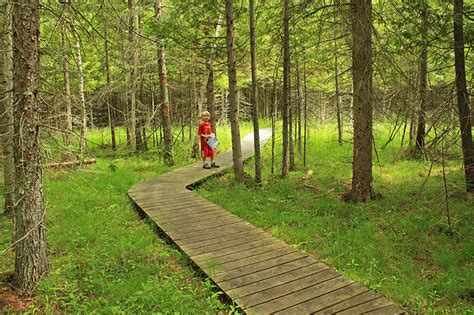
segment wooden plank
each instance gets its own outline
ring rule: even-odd
[[[319,265],[315,265],[315,261],[307,257],[304,257],[293,261],[274,266],[271,266],[266,269],[259,270],[255,272],[244,275],[227,280],[222,281],[218,281],[220,287],[227,291],[234,289],[240,288],[238,297],[242,297],[253,294],[268,288],[270,287],[262,288],[263,287],[256,288],[249,285],[262,282],[268,279],[274,280],[279,276],[288,272],[312,265],[312,270],[306,274],[316,273],[324,268],[329,269],[325,266]],[[234,293],[233,297],[238,298]],[[295,281],[295,278],[291,279]],[[281,282],[282,285],[285,282]]]
[[[219,248],[225,248],[246,243],[247,242],[263,238],[272,237],[266,233],[262,230],[256,230],[256,233],[245,233],[242,237],[239,236],[225,239],[223,238],[219,238],[213,242],[211,241],[207,241],[198,245],[195,242],[194,244],[181,246],[181,249],[185,250],[188,255],[197,255],[212,251]]]
[[[214,217],[210,218],[202,218],[202,217],[190,219],[183,221],[164,223],[163,224],[167,231],[171,231],[178,230],[183,233],[186,233],[192,231],[196,231],[205,229],[214,228],[225,225],[229,225],[235,223],[241,222],[243,221],[239,218],[231,215],[231,214],[223,212],[224,213],[216,213]]]
[[[267,237],[269,238],[264,238],[241,244],[225,248],[219,248],[213,251],[207,252],[202,254],[194,255],[189,255],[195,262],[199,262],[207,260],[213,260],[219,258],[223,256],[227,256],[231,254],[238,254],[243,253],[247,254],[252,251],[263,246],[269,245],[275,243],[281,243],[278,239],[271,237]]]
[[[348,299],[353,296],[363,293],[367,292],[369,289],[366,287],[357,283],[351,283],[351,284],[342,288],[338,289],[326,294],[315,297],[316,296],[310,296],[308,300],[304,301],[299,304],[281,310],[275,313],[280,315],[287,314],[302,314],[317,313],[328,306],[333,305],[337,303]]]
[[[236,299],[245,297],[256,293],[262,291],[283,285],[284,284],[303,278],[320,273],[327,270],[330,268],[322,264],[314,262],[308,265],[300,267],[301,266],[296,266],[292,271],[291,268],[287,268],[284,270],[285,272],[270,278],[247,284],[242,286],[238,286],[234,288],[226,290],[226,293],[235,300]]]
[[[160,201],[159,199],[154,200],[150,200],[146,201],[139,201],[140,206],[147,207],[152,207],[156,206],[163,207],[167,207],[172,208],[177,205],[190,205],[190,206],[210,203],[208,200],[200,198],[196,198],[195,196],[187,196],[186,198],[176,199],[174,199],[165,203]]]
[[[201,239],[189,239],[185,241],[177,240],[176,242],[182,250],[187,253],[189,249],[190,250],[204,248],[208,246],[211,246],[215,244],[219,244],[224,243],[228,241],[245,237],[255,234],[266,233],[262,229],[256,228],[258,229],[253,229],[248,231],[244,230],[237,232],[233,234],[225,234],[218,236],[209,238]]]
[[[267,260],[227,271],[217,274],[214,279],[220,283],[231,281],[235,279],[245,282],[244,285],[262,280],[269,275],[275,275],[295,269],[297,269],[315,263],[315,260],[298,251],[288,255],[272,258]]]
[[[204,269],[209,269],[209,267],[214,267],[227,264],[231,262],[241,262],[245,260],[244,263],[248,264],[246,260],[255,256],[271,252],[276,249],[283,249],[286,247],[280,243],[282,242],[274,242],[266,245],[262,247],[262,246],[251,249],[241,252],[231,254],[212,259],[205,259],[196,263]],[[217,273],[227,269],[228,268],[219,268],[219,270],[214,272],[213,275]],[[192,257],[189,258],[193,259]]]
[[[278,311],[300,303],[310,298],[314,298],[332,291],[346,286],[354,282],[347,279],[335,271],[330,269],[320,273],[295,280],[276,287],[272,288],[241,298],[235,300],[238,304],[243,306],[247,314],[273,313]]]
[[[154,219],[161,222],[174,221],[178,221],[184,219],[185,217],[189,217],[203,215],[201,216],[208,215],[212,212],[215,213],[221,213],[224,211],[214,205],[210,204],[208,205],[197,208],[193,208],[188,206],[177,208],[172,210],[155,208],[154,209],[146,208],[146,212],[153,216],[153,220]],[[205,214],[204,212],[210,212]]]
[[[384,307],[393,305],[393,303],[381,296],[378,297],[378,298],[370,300],[366,302],[340,312],[337,313],[340,314],[347,315],[352,314],[367,313],[372,311],[374,312]]]
[[[266,238],[244,244],[242,244],[228,248],[223,249],[219,249],[211,252],[194,256],[190,256],[192,260],[198,263],[203,261],[210,260],[218,260],[222,257],[229,257],[229,255],[239,255],[239,258],[241,254],[247,254],[252,251],[258,250],[262,247],[266,247],[267,245],[271,245],[277,243],[282,246],[281,241],[273,237],[269,237],[271,238]]]
[[[182,227],[194,222],[195,223],[202,222],[216,221],[220,220],[224,218],[234,218],[230,214],[220,210],[205,209],[200,212],[186,212],[178,213],[176,217],[168,217],[162,218],[158,215],[157,222],[163,226],[167,225],[171,231],[173,227]],[[183,229],[181,229],[183,234],[189,232]]]
[[[401,309],[397,306],[393,304],[392,304],[370,311],[369,311],[364,314],[377,315],[397,314],[407,314],[406,312]]]
[[[227,226],[231,226],[236,224],[242,222],[241,220],[231,217],[225,214],[221,214],[223,215],[218,217],[213,217],[213,221],[206,220],[194,222],[193,221],[187,222],[180,221],[177,223],[174,222],[164,226],[164,230],[168,233],[175,233],[175,232],[179,233],[198,232],[206,233],[210,230]],[[181,228],[184,226],[189,228]]]
[[[331,314],[341,312],[352,308],[371,301],[380,298],[381,296],[375,292],[370,290],[357,295],[354,295],[348,299],[339,302],[320,310],[318,312]]]
[[[214,273],[213,272],[213,276],[225,271],[229,271],[247,266],[264,261],[283,256],[292,254],[298,252],[297,250],[287,246],[285,247],[280,247],[271,249],[271,250],[259,253],[250,257],[245,257],[241,259],[226,262],[219,264],[219,270],[213,269]],[[204,271],[209,266],[205,264],[200,264]],[[212,265],[210,266],[214,267],[217,265]]]
[[[193,232],[181,234],[178,232],[170,232],[170,236],[172,236],[174,240],[181,240],[194,239],[202,234],[206,238],[214,237],[213,238],[223,235],[228,234],[233,234],[244,230],[248,231],[256,229],[255,227],[244,221],[242,221],[231,226],[222,228],[222,227],[210,230],[209,230],[204,234],[201,232]]]
[[[187,236],[186,238],[180,239],[175,239],[176,244],[180,246],[190,245],[201,242],[206,241],[214,241],[219,240],[223,237],[232,238],[233,236],[238,237],[246,233],[255,232],[260,229],[250,226],[246,225],[245,222],[240,222],[235,224],[232,228],[231,233],[228,233],[225,231],[218,232],[210,234],[206,234],[200,233],[201,234]]]

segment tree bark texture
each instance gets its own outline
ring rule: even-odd
[[[454,41],[455,61],[456,83],[457,104],[458,104],[460,126],[461,132],[461,139],[463,152],[464,166],[466,185],[466,189],[469,193],[474,191],[474,147],[472,139],[472,128],[471,115],[469,105],[469,95],[467,91],[465,68],[464,42],[463,27],[463,0],[454,0]]]
[[[349,199],[356,201],[367,201],[371,199],[372,189],[372,64],[371,37],[372,29],[371,20],[372,0],[352,0],[352,62],[353,90],[354,101],[353,106],[354,128],[353,167],[352,189],[349,193]]]
[[[230,120],[231,120],[232,145],[233,155],[233,164],[235,176],[237,181],[243,181],[244,177],[244,173],[240,138],[239,115],[239,106],[237,98],[237,78],[235,61],[234,42],[234,28],[233,5],[233,0],[226,0],[226,20],[227,30],[226,34],[227,56],[228,75],[229,87]]]
[[[66,16],[69,6],[68,4],[63,4],[63,11],[61,17],[61,36],[62,46],[64,50],[63,55],[63,68],[64,88],[64,92],[66,115],[66,124],[64,141],[64,145],[67,147],[72,145],[73,124],[72,123],[72,107],[70,85],[70,76],[69,65],[67,35]]]
[[[38,96],[40,83],[39,68],[39,0],[26,0],[13,3],[14,84],[14,150],[16,183],[15,196],[16,196],[14,245],[15,249],[15,272],[13,285],[23,295],[32,295],[40,279],[48,270],[47,248],[45,224],[45,211],[43,191],[43,177],[41,161],[40,130],[40,122]]]
[[[129,14],[129,49],[130,53],[129,60],[129,72],[127,85],[128,93],[128,97],[130,112],[129,132],[130,134],[130,147],[133,152],[137,150],[136,136],[137,128],[137,104],[136,97],[138,86],[137,82],[138,76],[138,44],[137,37],[139,21],[138,12],[138,0],[128,0]]]
[[[12,100],[13,78],[13,52],[11,32],[12,33],[11,6],[8,0],[0,0],[0,37],[1,48],[0,57],[0,131],[2,144],[3,158],[4,194],[5,201],[4,204],[4,214],[9,215],[13,213],[14,205],[14,196],[15,182],[14,167],[13,144],[13,104]]]
[[[174,164],[173,150],[172,152],[173,142],[173,135],[171,122],[170,115],[170,109],[169,94],[167,72],[166,67],[164,43],[162,38],[157,46],[158,61],[158,65],[160,84],[161,110],[162,122],[164,137],[164,157],[165,161],[169,166]],[[158,22],[160,22],[162,17],[162,0],[156,0],[155,5],[155,17]]]
[[[428,30],[427,19],[427,7],[426,0],[421,0],[420,3],[421,27],[420,30],[422,38],[422,50],[420,58],[419,71],[420,78],[419,87],[419,104],[418,121],[416,137],[415,143],[416,145],[416,150],[421,153],[423,151],[425,143],[425,137],[426,133],[425,129],[426,121],[427,91],[428,57],[428,49],[427,34]]]
[[[288,175],[289,159],[289,132],[288,127],[289,93],[289,65],[290,61],[289,50],[289,5],[288,0],[284,0],[284,17],[283,28],[284,32],[283,43],[283,80],[282,103],[282,140],[283,144],[282,151],[282,177],[286,177]]]
[[[253,123],[254,139],[255,168],[255,180],[257,183],[261,183],[261,165],[260,146],[259,125],[259,121],[257,97],[258,82],[257,75],[256,49],[255,38],[255,0],[250,0],[250,5],[249,9],[250,13],[250,36],[251,58],[252,87],[251,92],[252,114]]]

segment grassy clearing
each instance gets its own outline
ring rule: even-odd
[[[332,266],[344,274],[382,293],[411,312],[432,313],[473,313],[474,262],[473,196],[465,194],[461,160],[457,159],[447,161],[446,169],[449,194],[449,204],[455,236],[449,234],[445,212],[443,180],[440,165],[434,165],[431,176],[420,193],[420,188],[425,180],[430,165],[425,161],[400,159],[398,138],[383,150],[379,149],[380,163],[374,162],[374,189],[384,197],[366,204],[355,204],[342,202],[339,197],[350,187],[352,151],[351,144],[338,145],[334,126],[312,129],[308,149],[308,164],[306,169],[300,167],[286,179],[270,175],[270,145],[264,151],[264,172],[266,180],[262,188],[234,183],[231,174],[207,182],[199,192],[209,199],[257,226],[264,228],[275,236]],[[388,137],[381,126],[377,126],[378,131],[377,143],[383,144]],[[252,163],[248,163],[247,171],[251,174]],[[281,159],[278,151],[277,162]]]
[[[49,257],[51,266],[50,274],[41,281],[28,312],[55,313],[150,313],[154,312],[177,313],[216,313],[222,310],[230,312],[232,307],[219,302],[219,293],[209,280],[203,279],[192,269],[187,258],[173,247],[157,237],[152,224],[140,219],[133,209],[126,193],[129,188],[140,181],[171,170],[158,157],[159,148],[151,148],[148,152],[133,156],[125,155],[125,150],[117,152],[111,157],[104,157],[112,154],[110,148],[97,146],[95,139],[103,137],[98,133],[89,133],[89,156],[98,157],[98,163],[89,167],[72,171],[47,169],[45,173],[45,194],[46,198]],[[175,147],[177,167],[195,161],[190,158],[191,142],[179,140]],[[11,221],[0,215],[0,251],[8,247],[11,239]],[[13,251],[9,251],[0,257],[0,283],[14,270]],[[230,148],[230,132],[228,127],[221,127],[220,131],[221,151]],[[248,133],[251,128],[250,124],[242,125],[242,134]],[[46,155],[55,155],[53,148],[46,146]]]

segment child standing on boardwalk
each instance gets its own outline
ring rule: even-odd
[[[211,148],[205,140],[213,136],[212,131],[212,127],[210,121],[210,114],[208,111],[204,111],[201,116],[201,122],[198,129],[198,135],[200,136],[201,148],[201,153],[203,164],[203,168],[208,169],[212,167],[216,168],[220,167],[214,161],[214,157],[215,153],[213,148]],[[209,156],[211,163],[210,165],[205,161]]]

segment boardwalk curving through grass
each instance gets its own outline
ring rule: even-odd
[[[400,314],[404,311],[379,294],[352,280],[274,237],[216,205],[190,191],[189,187],[232,166],[232,152],[228,151],[215,157],[222,168],[209,170],[203,169],[201,162],[194,163],[133,186],[128,192],[131,199],[159,228],[170,239],[239,306],[248,314],[305,314],[318,313],[359,314]],[[243,159],[253,156],[253,136],[249,135],[242,140]],[[260,133],[262,146],[271,136],[271,129],[262,129]]]

